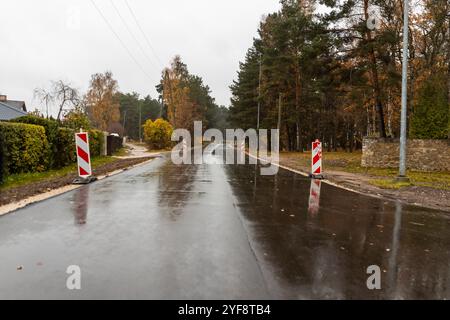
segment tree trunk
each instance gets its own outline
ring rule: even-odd
[[[300,123],[299,125],[300,119],[300,97],[301,93],[300,80],[299,67],[297,64],[296,69],[296,76],[295,97],[295,106],[297,114],[296,129],[296,151],[297,151],[301,150],[300,141]]]
[[[449,120],[448,129],[448,137],[450,140],[450,4],[448,4],[447,9],[448,26],[447,43],[447,60],[448,68],[447,81],[448,99],[449,111],[448,118],[449,116],[448,122]]]
[[[375,97],[375,101],[376,109],[378,117],[378,127],[381,138],[386,138],[386,134],[384,118],[383,106],[381,100],[381,90],[380,88],[378,72],[376,64],[376,60],[375,51],[372,45],[373,41],[371,32],[368,28],[366,34],[367,38],[367,42],[371,44],[369,52],[370,59],[371,65],[371,69],[374,91]],[[364,0],[364,11],[366,22],[369,18],[368,5],[368,0]]]

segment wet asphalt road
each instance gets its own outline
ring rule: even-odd
[[[0,298],[55,299],[337,299],[450,299],[450,216],[445,213],[408,206],[367,197],[322,184],[319,204],[310,196],[311,180],[281,169],[277,176],[260,176],[254,165],[199,165],[175,166],[167,159],[161,159],[110,178],[28,207],[0,218]],[[379,265],[382,270],[382,290],[368,291],[366,268],[371,265]],[[66,287],[68,265],[79,265],[82,273],[81,290],[70,291]]]

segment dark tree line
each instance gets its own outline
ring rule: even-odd
[[[281,110],[281,148],[287,150],[305,150],[313,140],[319,138],[323,140],[328,150],[345,149],[351,151],[360,147],[363,136],[398,137],[400,112],[403,9],[402,1],[392,0],[281,0],[281,9],[265,17],[259,26],[258,35],[240,66],[237,79],[231,84],[232,97],[230,111],[230,120],[235,127],[256,128],[258,101],[261,107],[260,128],[277,128],[279,110]],[[410,66],[409,81],[410,136],[424,138],[444,138],[448,136],[450,83],[450,51],[449,5],[447,1],[423,0],[414,6],[411,12]],[[375,17],[379,23],[375,29],[369,29],[366,21]],[[314,10],[320,6],[321,10]]]
[[[161,105],[157,100],[153,99],[149,96],[142,98],[141,99],[137,93],[117,93],[116,97],[120,105],[120,126],[123,127],[124,135],[136,140],[143,136],[142,135],[142,125],[149,119],[155,120],[160,117],[161,109],[162,111]],[[141,133],[138,133],[140,129]]]

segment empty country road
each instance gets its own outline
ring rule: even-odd
[[[0,218],[0,299],[314,299],[450,299],[450,221],[448,213],[413,207],[356,194],[325,184],[320,188],[320,204],[311,198],[311,180],[283,169],[275,176],[261,176],[255,165],[230,165],[208,164],[175,166],[169,158],[157,158],[150,163],[51,199],[30,206]],[[367,285],[367,268],[374,264],[381,268],[381,290],[368,290]],[[67,269],[70,265],[79,266],[81,271],[81,290],[67,290]]]

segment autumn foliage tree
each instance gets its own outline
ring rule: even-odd
[[[184,128],[192,131],[193,127],[194,121],[202,121],[205,128],[212,127],[217,128],[226,126],[226,123],[222,120],[226,118],[227,109],[220,107],[215,103],[215,99],[211,97],[211,92],[209,87],[205,85],[201,77],[189,73],[187,65],[182,62],[180,56],[176,56],[172,61],[170,67],[165,69],[162,74],[162,78],[157,88],[158,91],[161,95],[165,109],[166,116],[171,125],[175,128]]]
[[[189,84],[190,75],[186,65],[182,62],[180,57],[176,56],[171,63],[171,66],[163,71],[162,88],[163,86],[163,99],[164,103],[167,107],[167,117],[171,125],[176,128],[183,128],[192,129],[194,121],[202,120],[202,109],[192,100],[190,95],[191,91]]]
[[[108,71],[104,73],[99,73],[92,75],[90,82],[90,86],[85,98],[89,117],[94,126],[99,129],[105,131],[115,123],[119,121],[120,119],[119,103],[116,94],[118,90],[118,83],[113,77],[112,73]]]

